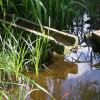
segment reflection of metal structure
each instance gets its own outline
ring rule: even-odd
[[[79,44],[83,44],[81,43],[86,42],[86,38],[88,34],[89,36],[92,31],[92,27],[91,24],[90,19],[87,14],[87,13],[82,14],[84,15],[77,17],[79,18],[74,18],[73,23],[73,27],[71,31],[71,33],[77,36],[78,38]]]
[[[87,23],[87,20],[90,20],[87,15],[88,14],[85,14],[79,18],[74,19],[73,24],[72,34],[76,35],[78,37],[78,41],[80,46],[78,49],[79,50],[73,50],[72,53],[71,53],[67,55],[66,55],[65,59],[70,62],[78,63],[78,62],[82,63],[80,62],[90,62],[91,67],[92,66],[95,66],[95,63],[96,65],[99,64],[99,66],[100,66],[99,62],[100,64],[100,54],[98,54],[98,51],[95,51],[99,48],[94,44],[93,39],[91,42],[92,36],[91,38],[91,33],[93,33],[91,28],[91,24],[90,26],[91,23]]]
[[[78,50],[71,53],[65,56],[67,57],[65,59],[70,62],[76,63],[89,62],[90,62],[90,65],[95,67],[95,64],[99,63],[98,64],[100,63],[100,56],[97,52],[96,54],[91,47],[80,47]],[[100,66],[100,65],[99,64],[99,66]]]

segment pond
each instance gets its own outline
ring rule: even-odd
[[[56,100],[100,100],[100,77],[99,79],[100,73],[100,69],[99,71],[100,64],[98,64],[98,68],[93,67],[89,66],[91,65],[91,62],[88,61],[84,63],[83,62],[77,63],[64,63],[60,61],[62,60],[58,60],[58,62],[50,66],[50,72],[49,70],[43,71],[39,73],[39,78],[38,83],[49,91],[50,94],[53,95]],[[36,100],[51,100],[50,97],[42,92],[39,92],[35,93],[35,92],[30,95],[30,98],[32,98]],[[88,50],[86,47],[83,52],[86,53],[80,57],[82,61],[83,59],[84,61],[84,57],[82,56],[86,56],[88,54]],[[30,73],[28,73],[30,77],[34,79],[34,75]],[[96,64],[95,58],[94,61]],[[67,59],[66,57],[65,60]],[[88,58],[90,58],[89,56]]]
[[[89,55],[88,47],[85,48],[82,48],[83,55],[80,56],[80,61],[81,62],[77,63],[64,62],[62,57],[56,58],[56,62],[49,66],[47,70],[43,70],[39,72],[39,77],[36,81],[37,83],[43,87],[57,100],[100,100],[100,69],[100,65],[99,63],[97,67],[96,62],[97,60],[97,64],[98,63],[97,59],[95,62],[95,59],[99,58],[98,54],[94,60],[94,55],[93,57],[93,64],[94,64],[91,68],[91,61],[89,61],[89,59],[91,60],[91,55]],[[33,87],[29,84],[27,82],[23,85],[27,85],[26,86],[23,90],[23,92],[19,92],[22,91],[22,86],[14,86],[7,89],[7,94],[12,94],[12,97],[15,98],[19,96],[17,95],[22,95],[25,93],[27,93],[33,89]],[[42,91],[38,90],[40,91],[34,91],[28,95],[25,99],[26,100],[51,100],[51,97],[47,94]],[[35,78],[35,72],[33,75],[33,72],[26,72],[25,74],[30,77],[30,78],[34,80]],[[76,53],[72,54],[71,52],[70,56],[73,55],[73,59],[75,57],[76,59]],[[68,55],[67,57],[66,55],[65,60],[71,60]],[[85,61],[84,56],[87,56],[88,54],[88,58],[87,61]],[[22,83],[20,78],[19,80],[19,84]],[[15,100],[17,100],[18,99],[13,99]],[[94,66],[96,65],[96,67]]]
[[[39,85],[46,89],[55,99],[56,100],[100,100],[100,77],[99,79],[100,73],[100,54],[96,53],[92,50],[94,48],[89,47],[83,42],[84,40],[84,36],[87,30],[87,27],[90,27],[90,25],[82,24],[83,27],[75,27],[74,30],[76,36],[77,32],[79,33],[79,41],[80,45],[77,50],[73,50],[70,54],[68,54],[65,56],[55,57],[54,62],[54,63],[50,65],[45,69],[47,70],[42,70],[39,72],[39,76],[38,79],[35,79],[35,73],[28,71],[29,72],[24,72],[24,74],[31,78],[31,79],[36,81]],[[6,94],[11,98],[14,100],[18,100],[18,98],[20,95],[20,99],[19,100],[23,100],[23,98],[26,100],[51,100],[51,97],[47,94],[44,92],[40,90],[39,91],[27,81],[23,83],[23,78],[22,80],[20,76],[18,83],[20,85],[7,85],[3,86],[4,88],[2,89],[2,84],[0,84],[0,89],[4,90],[6,90]],[[85,15],[84,17],[86,17]],[[84,33],[83,31],[84,29]],[[23,96],[24,94],[24,98]],[[38,91],[35,91],[36,90]]]

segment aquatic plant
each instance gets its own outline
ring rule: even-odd
[[[71,26],[73,18],[74,18],[80,14],[83,8],[86,8],[85,4],[86,6],[85,0],[22,0],[18,1],[18,0],[17,1],[13,0],[3,0],[3,1],[1,0],[1,4],[0,2],[2,12],[6,14],[14,14],[18,16],[23,17],[27,19],[32,20],[36,22],[38,22],[38,17],[39,19],[43,25],[48,25],[49,19],[50,17],[51,21],[51,27],[57,28],[60,29],[69,29],[70,25]]]
[[[91,20],[89,23],[92,24],[93,28],[100,29],[100,23],[99,25],[100,21],[100,0],[95,0],[97,1],[93,0],[90,0],[92,1],[88,0],[86,1],[87,3],[88,13]]]
[[[33,66],[33,70],[35,67],[36,77],[38,77],[38,74],[40,67],[46,59],[48,55],[49,46],[48,39],[44,36],[45,37],[37,36],[37,37],[35,41],[33,41],[29,38],[31,37],[29,35],[28,40],[27,42],[24,38],[24,40],[28,47],[28,51],[30,56],[29,59],[25,64],[28,68],[27,64],[28,66],[29,64],[32,68]],[[44,35],[46,34],[44,33],[43,33]]]
[[[100,17],[100,0],[95,0],[97,1],[93,0],[90,0],[92,1],[87,0],[88,13],[89,13],[90,18],[95,19],[93,18],[99,19]]]
[[[4,32],[2,35],[1,38],[1,47],[4,47],[0,50],[5,53],[6,51],[7,53],[7,54],[11,59],[12,63],[13,61],[16,67],[17,67],[16,71],[17,73],[22,70],[24,69],[21,67],[25,67],[26,66],[27,68],[31,66],[32,67],[33,65],[33,70],[34,68],[36,72],[36,76],[38,76],[38,72],[41,65],[46,59],[47,58],[49,49],[48,48],[49,46],[48,39],[49,38],[45,37],[45,33],[41,25],[42,37],[41,35],[36,37],[35,40],[30,38],[32,38],[32,35],[28,35],[27,38],[23,37],[22,33],[20,33],[16,35],[16,31],[14,31],[14,29],[8,26],[7,28],[3,23],[3,27],[5,31]],[[4,39],[2,39],[2,37],[3,35]],[[28,54],[28,58],[27,56]]]
[[[23,46],[19,47],[19,44],[17,40],[16,39],[16,43],[14,40],[12,45],[12,41],[9,39],[7,39],[7,41],[3,40],[1,41],[2,45],[2,50],[0,52],[0,69],[1,69],[10,74],[16,76],[16,79],[18,77],[18,73],[21,72],[22,72],[23,68],[22,69],[23,66],[24,58],[26,54],[25,46],[21,47]],[[19,52],[18,50],[19,48]],[[15,37],[14,38],[15,40]]]
[[[38,77],[38,73],[40,64],[41,62],[42,64],[41,57],[45,57],[47,56],[48,40],[49,39],[45,38],[45,32],[42,34],[44,34],[44,38],[40,37],[36,37],[38,38],[34,41],[31,40],[30,37],[26,40],[21,36],[20,35],[22,34],[19,34],[19,37],[15,37],[14,35],[14,31],[16,33],[13,28],[10,27],[3,24],[3,28],[5,29],[5,35],[4,33],[0,35],[0,45],[2,48],[0,50],[0,85],[1,83],[4,87],[2,87],[3,91],[2,89],[0,92],[0,98],[3,99],[4,97],[10,100],[11,96],[6,94],[6,90],[4,89],[3,88],[6,86],[13,85],[18,85],[18,86],[22,84],[22,88],[24,83],[25,85],[26,83],[26,79],[29,84],[37,86],[36,87],[36,89],[31,90],[27,93],[22,96],[19,95],[19,100],[21,99],[23,100],[29,95],[33,92],[37,90],[41,90],[50,95],[52,99],[54,100],[54,99],[49,93],[48,91],[47,91],[38,84],[33,80],[31,79],[27,76],[22,73],[25,68],[24,68],[26,63],[29,62],[31,62],[32,66],[35,66],[36,73],[36,77]],[[26,58],[27,53],[29,54],[30,51],[30,57],[26,59],[25,56]],[[23,80],[20,80],[21,84],[19,82],[20,77]],[[23,44],[24,42],[24,46]]]
[[[19,78],[18,82],[14,82],[12,79],[12,81],[8,81],[4,80],[6,81],[1,81],[0,84],[2,84],[2,88],[1,86],[2,89],[0,89],[0,96],[1,100],[5,98],[8,100],[11,100],[17,96],[17,99],[20,100],[25,100],[27,97],[28,99],[31,98],[27,96],[31,95],[32,92],[43,90],[41,91],[47,94],[51,97],[52,100],[55,100],[53,96],[45,89],[37,83],[36,84],[35,80],[33,80],[29,77],[21,73],[19,73],[18,80]],[[6,92],[8,91],[5,89],[9,89],[7,90],[12,89],[18,91],[16,90],[20,90],[16,95],[12,95]],[[28,83],[30,87],[30,90],[27,91]],[[17,88],[17,89],[14,88],[18,87]]]

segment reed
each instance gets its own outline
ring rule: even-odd
[[[38,22],[38,17],[39,19],[43,25],[48,25],[49,19],[50,17],[51,21],[51,27],[57,28],[61,30],[65,29],[69,29],[70,25],[71,27],[72,21],[76,16],[80,14],[81,10],[86,7],[85,4],[86,6],[85,0],[20,0],[20,3],[19,1],[11,0],[3,0],[3,1],[1,0],[1,8],[3,12],[5,11],[7,13],[11,13],[21,17],[23,17],[30,20],[37,22]]]
[[[47,38],[37,37],[35,41],[32,41],[30,37],[31,36],[27,36],[29,37],[26,41],[22,36],[16,37],[15,36],[14,32],[16,33],[11,26],[7,26],[3,24],[4,33],[0,35],[0,45],[2,48],[0,50],[0,84],[3,84],[3,86],[7,85],[8,86],[9,84],[15,86],[13,85],[21,85],[21,84],[19,84],[19,78],[23,79],[21,80],[22,84],[26,84],[26,81],[30,83],[28,84],[35,85],[36,87],[36,89],[31,90],[27,93],[22,96],[19,95],[18,99],[24,100],[27,96],[31,94],[31,92],[33,92],[37,90],[41,90],[50,95],[52,99],[54,100],[54,99],[49,93],[49,92],[45,90],[45,89],[35,82],[35,80],[32,80],[27,76],[22,73],[24,69],[24,67],[27,62],[31,62],[32,66],[34,66],[36,73],[36,77],[38,77],[39,69],[39,67],[42,62],[41,58],[47,56],[48,40]],[[1,99],[6,98],[10,100],[11,98],[11,96],[6,94],[6,90],[4,88],[3,91],[0,91],[0,97]],[[26,59],[25,56],[30,53],[30,57]],[[45,35],[45,32],[42,33]],[[21,44],[22,42],[22,46]],[[24,42],[24,46],[23,44]],[[15,80],[14,78],[15,76]]]
[[[28,40],[27,41],[23,38],[24,41],[28,48],[28,52],[31,52],[29,53],[30,55],[29,59],[26,63],[26,65],[30,65],[34,67],[32,68],[35,69],[36,75],[37,78],[38,76],[40,67],[46,59],[48,55],[49,49],[49,41],[47,37],[45,37],[45,33],[42,29],[42,32],[43,36],[41,37],[42,36],[37,36],[35,41],[32,41],[30,38],[30,36],[28,36]]]
[[[6,39],[8,40],[4,40],[0,41],[2,42],[2,47],[3,47],[0,53],[0,67],[2,70],[3,68],[5,72],[6,70],[6,72],[11,74],[12,75],[16,76],[17,79],[18,77],[18,73],[22,72],[23,68],[22,69],[23,66],[24,58],[26,54],[25,45],[22,49],[22,47],[19,47],[19,44],[17,40],[16,39],[17,43],[13,40],[13,45],[12,42],[10,39]],[[18,50],[19,48],[19,52]],[[15,40],[15,37],[14,38]]]
[[[93,18],[99,19],[100,17],[100,1],[98,0],[94,1],[96,0],[90,0],[92,1],[87,0],[88,14],[89,12],[90,18],[95,19]]]

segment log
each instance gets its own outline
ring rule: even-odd
[[[92,48],[95,53],[100,53],[100,30],[97,30],[93,32],[92,37],[92,44],[93,44]]]
[[[93,40],[96,44],[100,45],[100,30],[96,30],[98,31],[93,32],[92,36]]]
[[[78,46],[78,38],[75,36],[61,31],[45,26],[42,25],[42,27],[45,32],[45,34],[43,34],[41,33],[41,29],[40,25],[30,21],[23,18],[17,17],[16,16],[15,20],[13,19],[13,18],[12,15],[7,15],[4,17],[0,16],[0,22],[11,25],[12,26],[28,32],[33,33],[33,35],[45,37],[49,39],[49,42],[53,49],[53,51],[57,52],[56,53],[65,55],[67,53],[72,49]],[[16,21],[16,18],[18,19]],[[13,20],[14,20],[13,22],[12,20]]]

